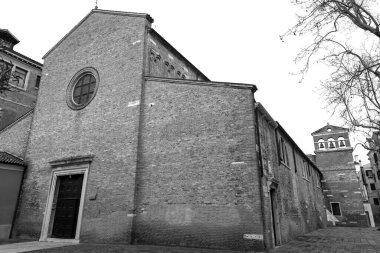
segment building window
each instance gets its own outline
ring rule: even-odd
[[[321,150],[325,149],[325,144],[323,139],[319,139],[318,141],[318,145],[319,149],[323,149]]]
[[[91,68],[86,68],[79,71],[72,79],[69,84],[66,95],[66,100],[68,105],[71,109],[78,110],[83,108],[87,106],[91,102],[95,95],[97,91],[99,83],[99,77],[98,73],[95,69]]]
[[[373,172],[370,170],[366,170],[365,172],[367,177],[370,178],[374,177],[373,176]]]
[[[343,137],[339,137],[338,139],[338,143],[339,147],[346,147],[345,139]]]
[[[377,171],[377,176],[380,181],[380,171]]]
[[[370,186],[371,190],[376,190],[375,184],[374,183],[370,183]]]
[[[333,138],[329,138],[328,141],[328,148],[333,149],[331,148],[336,148],[335,145],[335,140]]]
[[[374,205],[379,205],[379,198],[373,198]]]
[[[377,153],[373,153],[375,154],[373,155],[375,164],[378,164],[378,158]],[[379,136],[380,136],[380,135],[379,134]]]
[[[78,105],[82,105],[88,102],[92,97],[95,89],[96,83],[96,81],[95,77],[91,74],[85,74],[79,79],[74,87],[73,94],[73,98],[74,102]]]
[[[13,73],[15,77],[15,79],[11,82],[12,84],[13,85],[24,89],[25,87],[25,83],[28,71],[16,66],[16,67]]]
[[[330,205],[331,203],[331,208],[332,214],[337,216],[341,216],[341,212],[340,203],[338,202],[331,202]]]
[[[281,161],[286,165],[289,166],[289,161],[287,147],[285,142],[282,137],[281,139],[280,137],[280,154],[281,152],[280,157]]]
[[[310,178],[311,173],[309,165],[307,161],[303,160],[302,174],[303,178],[308,179]]]
[[[319,175],[317,173],[316,178],[316,184],[318,188],[321,188],[321,181],[319,180],[321,180]]]
[[[37,76],[35,86],[36,89],[39,89],[41,78],[41,76]]]

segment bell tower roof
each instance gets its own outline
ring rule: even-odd
[[[350,129],[337,126],[331,125],[328,122],[325,126],[317,130],[310,134],[313,136],[328,135],[332,133],[338,133],[349,132],[349,130]]]

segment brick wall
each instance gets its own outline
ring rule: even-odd
[[[277,244],[283,244],[303,234],[326,226],[326,216],[324,208],[324,199],[321,187],[317,182],[321,178],[318,172],[312,165],[303,152],[299,150],[285,132],[281,128],[277,127],[277,123],[267,115],[259,112],[258,122],[260,137],[260,142],[263,171],[263,190],[264,194],[263,203],[266,215],[265,217],[266,243],[268,248],[274,247],[274,233],[277,233]],[[280,138],[285,142],[287,156],[286,161],[280,159],[282,150]],[[302,168],[305,161],[310,170],[310,176],[304,176]],[[273,210],[270,199],[270,190],[274,191],[274,196]],[[271,215],[272,211],[277,218],[277,223]]]
[[[161,77],[183,79],[202,80],[206,80],[206,77],[201,73],[189,62],[182,56],[173,48],[159,35],[154,31],[152,29],[148,35],[147,46],[146,58],[147,66],[146,75]]]
[[[170,83],[165,81],[147,81],[143,112],[142,144],[137,175],[137,209],[135,242],[140,243],[238,249],[262,249],[262,241],[243,240],[243,234],[262,234],[260,199],[254,147],[253,110],[253,95],[251,91],[219,87],[209,87],[207,82],[202,86],[195,84],[184,84],[179,80],[174,83]]]
[[[148,21],[142,17],[131,17],[123,15],[116,15],[94,12],[86,19],[46,57],[38,102],[36,107],[30,140],[26,156],[28,164],[13,236],[38,238],[40,234],[47,196],[51,179],[51,169],[48,161],[83,155],[95,155],[90,167],[84,206],[81,234],[81,241],[111,242],[129,242],[132,220],[134,187],[136,161],[138,120],[139,112],[138,106],[128,106],[130,102],[137,102],[140,98],[142,77],[145,30]],[[96,96],[86,108],[76,111],[70,109],[66,103],[66,90],[71,79],[77,72],[86,67],[93,67],[99,72],[100,80]],[[97,196],[95,200],[89,200],[89,196]]]
[[[326,199],[326,207],[331,213],[331,202],[338,202],[340,205],[342,215],[335,217],[340,221],[336,225],[345,226],[355,226],[368,227],[367,217],[364,210],[362,194],[356,173],[352,155],[352,147],[345,148],[327,151],[315,151],[316,155],[316,162],[318,166],[324,174],[324,181],[322,185]]]
[[[24,158],[27,146],[30,130],[31,123],[33,118],[33,113],[29,113],[16,122],[10,127],[0,131],[0,151],[8,152],[21,158]]]

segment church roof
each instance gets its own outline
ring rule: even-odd
[[[328,124],[327,125],[317,130],[310,134],[312,135],[316,135],[335,132],[340,132],[345,131],[343,132],[347,132],[350,130],[347,128],[345,128]],[[329,132],[328,129],[331,129]]]
[[[11,154],[7,152],[4,152],[0,151],[0,163],[3,163],[16,165],[20,165],[24,166],[25,164],[26,163],[22,159]]]
[[[8,29],[1,29],[0,27],[0,38],[6,39],[5,40],[10,42],[14,45],[20,42]]]

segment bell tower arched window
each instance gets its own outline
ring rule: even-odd
[[[318,148],[324,150],[325,148],[325,143],[323,139],[319,139],[318,142]]]
[[[331,149],[336,148],[335,144],[335,140],[333,138],[329,138],[328,141],[328,148]]]
[[[345,139],[343,137],[339,137],[338,140],[338,144],[340,148],[345,147],[346,147]]]

